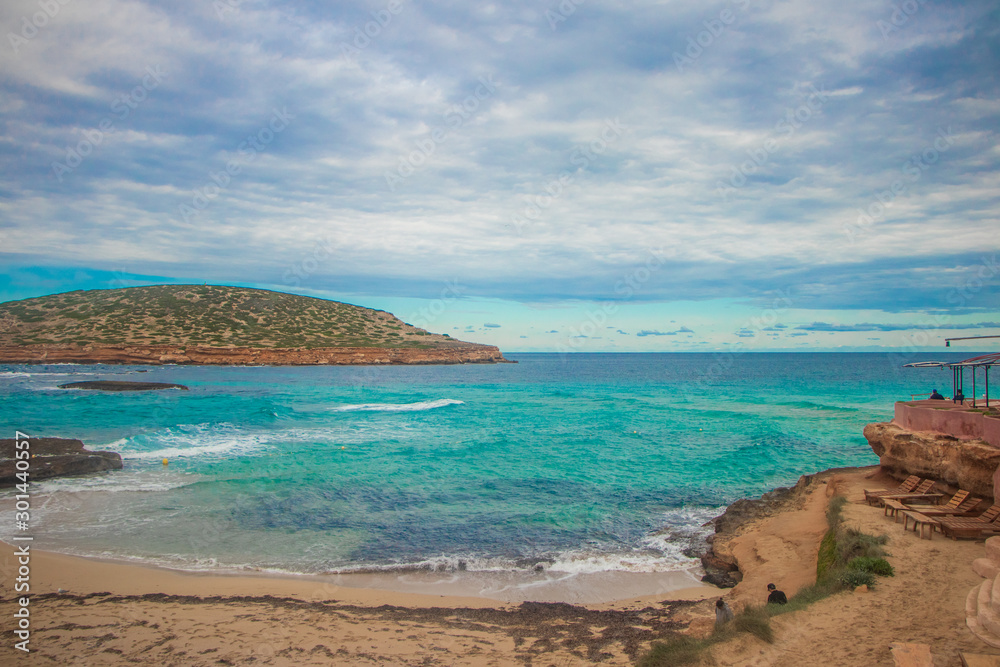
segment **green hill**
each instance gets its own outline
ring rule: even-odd
[[[386,312],[328,300],[257,289],[222,286],[181,285],[163,285],[117,289],[77,291],[17,301],[0,303],[0,345],[99,344],[237,346],[273,348],[366,347],[418,348],[448,347],[458,343],[446,335],[433,334],[405,323]]]

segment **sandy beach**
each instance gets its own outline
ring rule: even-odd
[[[677,631],[699,635],[711,630],[714,599],[722,595],[735,607],[764,601],[768,581],[791,594],[814,580],[816,553],[825,528],[824,510],[834,490],[847,496],[846,521],[870,533],[886,533],[896,577],[881,579],[873,592],[840,594],[772,621],[777,641],[770,645],[749,636],[716,646],[709,658],[719,665],[894,665],[888,645],[895,641],[930,643],[937,667],[960,665],[959,651],[1000,654],[974,637],[965,625],[964,604],[966,593],[981,580],[969,567],[984,551],[982,542],[919,538],[862,501],[862,489],[892,484],[892,480],[876,478],[877,467],[820,475],[808,491],[777,513],[745,525],[728,544],[740,562],[744,580],[731,591],[702,586],[599,604],[506,603],[484,598],[421,594],[340,586],[312,579],[194,574],[38,552],[31,556],[31,655],[14,650],[11,630],[15,602],[10,596],[16,566],[12,546],[3,546],[2,570],[5,598],[0,604],[0,629],[6,639],[0,650],[0,662],[7,664],[325,665],[330,664],[429,665],[630,665],[656,639]]]

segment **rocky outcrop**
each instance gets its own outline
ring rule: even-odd
[[[148,382],[114,381],[83,381],[59,385],[59,388],[70,389],[79,389],[105,391],[140,391],[174,389],[178,389],[187,391],[188,387],[178,384],[170,383]]]
[[[891,422],[868,424],[864,430],[864,435],[875,454],[879,456],[882,470],[899,480],[911,475],[939,480],[951,486],[969,490],[973,495],[994,499],[994,476],[1000,464],[1000,450],[980,440],[959,438],[954,436],[925,431],[908,431]]]
[[[30,438],[28,448],[17,449],[15,439],[0,439],[0,487],[8,487],[20,482],[16,475],[18,471],[16,455],[16,451],[28,451],[28,480],[33,481],[55,477],[79,475],[123,468],[121,456],[115,452],[86,450],[81,440],[57,438]]]
[[[715,534],[707,537],[708,547],[700,556],[705,573],[701,580],[723,588],[731,588],[737,585],[742,579],[738,560],[728,547],[728,542],[741,533],[744,527],[755,521],[775,514],[799,500],[820,478],[824,479],[838,470],[830,470],[819,474],[801,476],[794,487],[780,487],[767,492],[757,499],[740,499],[729,505],[724,513],[708,522],[715,527]]]
[[[50,345],[0,346],[0,363],[43,364],[57,363],[157,365],[170,364],[216,365],[359,365],[509,363],[496,346],[456,342],[427,348],[366,348],[362,347],[298,348],[213,347],[166,345]]]

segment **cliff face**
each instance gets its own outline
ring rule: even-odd
[[[0,363],[54,363],[159,365],[167,364],[216,365],[360,365],[427,364],[508,363],[496,346],[457,342],[449,345],[423,349],[413,348],[344,347],[314,348],[273,348],[154,345],[46,345],[0,346]]]
[[[974,495],[989,499],[994,498],[994,477],[1000,464],[1000,450],[980,440],[960,439],[954,436],[924,431],[908,431],[891,422],[867,424],[863,432],[872,449],[879,456],[882,469],[900,479],[913,475],[940,480],[950,485],[968,490]]]

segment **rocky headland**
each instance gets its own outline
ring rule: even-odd
[[[16,439],[0,439],[0,487],[10,487],[22,481],[17,478],[16,451],[28,451],[30,458],[25,459],[29,462],[28,479],[34,481],[55,477],[72,476],[123,468],[121,456],[115,452],[86,450],[81,440],[57,438],[29,438],[29,449],[16,449]]]
[[[224,286],[192,285],[162,285],[119,289],[78,291],[0,304],[0,363],[39,364],[59,363],[160,365],[165,364],[248,365],[358,365],[508,363],[496,346],[461,341],[411,325],[386,312],[340,302],[272,291]]]
[[[84,364],[183,365],[318,365],[471,364],[510,363],[495,346],[466,343],[431,348],[335,347],[309,348],[220,347],[163,345],[48,345],[0,346],[0,363],[35,364],[74,363]]]
[[[825,483],[827,479],[839,472],[856,469],[833,469],[819,473],[801,476],[795,486],[776,488],[755,499],[740,499],[729,505],[724,513],[708,522],[714,527],[715,533],[707,538],[707,548],[688,554],[700,558],[706,573],[701,580],[725,589],[735,587],[743,578],[739,556],[734,548],[734,539],[741,535],[748,527],[760,520],[800,506],[817,485]]]

